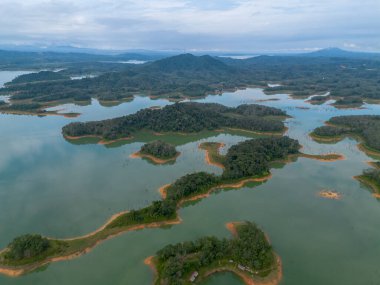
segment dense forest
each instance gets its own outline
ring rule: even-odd
[[[270,273],[276,266],[276,261],[274,253],[263,232],[253,223],[247,222],[242,224],[236,225],[237,235],[230,239],[219,239],[212,236],[200,238],[195,241],[190,241],[167,246],[157,252],[156,258],[157,276],[157,284],[169,284],[174,285],[187,284],[192,273],[206,268],[221,267],[226,265],[237,269],[239,265],[244,267],[246,271]]]
[[[270,139],[262,138],[245,141],[231,147],[228,151],[224,162],[225,166],[223,177],[231,179],[259,175],[269,172],[269,163],[276,160],[280,160],[284,159],[289,155],[298,153],[301,147],[298,141],[291,139],[288,137],[282,137],[278,139]]]
[[[82,136],[95,135],[107,139],[116,139],[130,136],[135,132],[142,130],[148,130],[156,132],[181,132],[188,133],[199,132],[205,130],[216,130],[224,128],[234,128],[252,131],[269,132],[280,132],[284,130],[284,124],[279,120],[273,119],[273,116],[286,116],[285,112],[275,108],[256,105],[242,105],[236,108],[225,107],[223,105],[211,103],[206,104],[190,102],[167,105],[161,109],[144,109],[134,114],[118,118],[95,122],[77,123],[71,123],[62,128],[64,136]]]
[[[175,146],[159,140],[144,144],[141,148],[140,153],[142,154],[149,155],[162,159],[167,159],[172,158],[176,156],[178,152],[176,150]]]
[[[17,80],[8,84],[5,88],[0,89],[0,94],[12,94],[11,100],[30,100],[43,103],[57,104],[61,101],[90,101],[91,97],[106,101],[118,101],[130,98],[137,94],[145,94],[157,97],[171,98],[176,100],[191,97],[197,97],[250,86],[264,86],[267,93],[277,93],[286,92],[298,96],[306,96],[329,92],[335,99],[349,97],[358,104],[359,100],[352,98],[371,99],[380,99],[380,61],[369,57],[355,58],[348,57],[288,56],[261,56],[243,60],[237,60],[207,56],[194,56],[190,54],[183,54],[151,62],[141,65],[124,65],[112,63],[108,64],[94,60],[84,60],[83,64],[79,61],[74,61],[68,66],[64,64],[65,69],[55,74],[64,80],[36,80],[32,76],[20,77],[24,84],[16,84]],[[86,78],[79,80],[70,80],[66,76],[79,73],[84,74],[89,73],[99,75],[95,78]],[[282,83],[280,87],[266,87],[270,82]]]
[[[39,235],[34,235],[28,234],[16,238],[8,245],[8,249],[9,249],[6,253],[5,258],[13,260],[19,260],[27,258],[32,258],[42,254],[51,246],[49,240]]]
[[[352,115],[350,116],[341,116],[332,118],[327,122],[332,125],[330,125],[317,128],[313,131],[312,135],[316,135],[318,137],[340,137],[346,135],[359,135],[363,139],[366,146],[375,150],[380,151],[380,115]]]

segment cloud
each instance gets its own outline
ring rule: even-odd
[[[88,47],[123,49],[133,48],[168,49],[268,50],[275,49],[305,48],[317,46],[338,46],[345,47],[345,43],[352,43],[348,48],[380,49],[380,35],[378,31],[380,27],[380,2],[376,0],[336,0],[332,1],[322,0],[279,0],[275,1],[259,0],[155,0],[122,0],[118,1],[104,0],[21,0],[2,0],[0,4],[0,43],[31,44],[35,43],[54,44],[71,44]]]

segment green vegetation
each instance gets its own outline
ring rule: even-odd
[[[154,259],[157,270],[157,275],[155,284],[169,284],[176,285],[193,283],[189,281],[193,272],[200,274],[194,279],[197,281],[204,278],[206,274],[210,271],[221,268],[225,270],[237,271],[239,270],[249,276],[266,276],[277,269],[276,257],[272,249],[263,232],[253,223],[247,222],[235,225],[236,235],[231,239],[219,239],[213,236],[200,238],[195,241],[184,242],[173,245],[169,245],[158,251]]]
[[[248,178],[266,176],[269,172],[269,166],[270,162],[287,158],[286,156],[292,154],[297,154],[300,147],[297,141],[286,137],[270,137],[272,138],[255,139],[240,143],[233,147],[227,152],[226,159],[226,169],[221,176],[201,172],[189,174],[182,177],[169,186],[166,190],[166,195],[165,199],[153,202],[150,206],[140,209],[121,214],[108,223],[105,227],[94,233],[85,237],[68,241],[50,240],[48,241],[56,246],[50,251],[36,253],[35,259],[23,259],[10,263],[15,266],[28,263],[29,267],[25,268],[25,273],[32,269],[38,268],[51,257],[63,257],[82,252],[84,250],[92,247],[111,236],[121,232],[135,228],[152,227],[157,227],[178,221],[177,210],[183,202],[198,195],[206,194],[219,187],[223,187],[228,183],[235,183]],[[0,266],[10,264],[6,259],[7,251],[0,254]],[[254,157],[259,157],[253,163],[250,159]]]
[[[63,80],[68,80],[71,78],[68,76],[58,72],[48,71],[43,71],[36,73],[32,73],[21,75],[15,78],[15,79],[8,83],[6,83],[6,86],[9,86],[19,84],[23,84],[33,82],[42,82],[46,81]]]
[[[328,122],[329,126],[323,126],[315,129],[311,135],[316,138],[320,138],[324,139],[334,138],[338,139],[344,136],[359,136],[364,142],[366,148],[372,149],[376,151],[380,151],[380,115],[353,115],[351,116],[343,116],[335,117],[331,118]]]
[[[39,235],[33,235],[27,234],[14,239],[8,246],[9,250],[6,254],[4,258],[11,260],[20,260],[26,258],[31,258],[40,255],[48,249],[50,245],[49,240]]]
[[[176,150],[175,146],[172,145],[159,140],[144,144],[141,148],[140,153],[141,154],[145,155],[149,155],[160,159],[169,159],[174,158],[179,154]]]
[[[138,131],[145,130],[149,130],[155,132],[177,132],[191,133],[209,130],[216,130],[226,128],[234,128],[259,132],[282,132],[284,129],[284,124],[279,120],[273,117],[283,118],[286,113],[278,109],[270,107],[266,107],[258,105],[242,105],[235,108],[231,108],[218,104],[209,103],[207,104],[188,102],[189,103],[178,103],[166,106],[161,109],[144,109],[134,114],[118,118],[96,122],[76,123],[72,123],[63,127],[63,134],[70,137],[95,136],[110,140],[129,137]]]
[[[340,99],[337,100],[333,105],[337,107],[338,108],[356,108],[362,106],[364,102],[362,98],[358,96],[352,96],[348,97],[344,97]]]
[[[268,94],[284,92],[303,97],[329,92],[332,98],[341,99],[337,106],[358,104],[360,100],[380,100],[380,94],[379,80],[380,76],[380,60],[368,58],[287,56],[261,56],[244,60],[236,60],[225,58],[214,58],[210,56],[194,56],[190,54],[183,54],[140,65],[123,65],[112,63],[105,63],[95,56],[82,55],[83,59],[79,61],[81,55],[72,55],[69,62],[62,61],[60,67],[67,68],[57,73],[47,72],[22,76],[0,90],[0,94],[11,94],[11,101],[29,101],[38,102],[48,105],[57,105],[63,102],[88,101],[92,98],[96,98],[102,101],[120,101],[131,98],[137,94],[144,94],[156,97],[180,100],[184,98],[199,97],[209,94],[218,94],[226,90],[234,90],[251,86],[262,86]],[[86,78],[79,80],[70,80],[67,76],[86,74],[97,74],[97,78]],[[266,87],[268,82],[279,82],[282,86]],[[15,84],[20,81],[24,84]],[[51,60],[55,60],[54,55]]]
[[[297,141],[285,136],[277,139],[273,138],[269,139],[263,138],[245,141],[233,146],[229,149],[225,158],[225,170],[222,176],[226,179],[238,179],[244,177],[260,176],[269,173],[270,162],[286,159],[290,155],[299,153],[300,145]]]
[[[370,168],[363,171],[362,175],[358,176],[357,175],[357,179],[365,184],[369,185],[374,191],[376,194],[380,194],[380,169],[377,168],[377,169]]]

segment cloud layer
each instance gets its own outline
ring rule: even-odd
[[[1,0],[0,5],[0,44],[74,45],[85,47],[91,47],[113,49],[132,49],[136,48],[155,49],[204,50],[230,50],[243,51],[307,49],[334,46],[352,49],[371,50],[380,50],[380,0],[318,0],[278,0],[274,1],[262,0],[155,0],[75,0]]]

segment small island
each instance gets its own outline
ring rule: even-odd
[[[155,274],[154,285],[175,284],[199,284],[213,274],[228,271],[233,273],[240,277],[246,285],[255,284],[255,285],[266,284],[278,284],[282,276],[282,271],[280,259],[275,254],[264,233],[254,224],[250,222],[242,223],[228,223],[227,227],[233,234],[233,239],[221,239],[211,236],[200,238],[195,241],[185,242],[167,246],[157,252],[155,256],[146,259],[145,263],[151,267]]]
[[[345,116],[333,117],[326,123],[327,125],[317,128],[309,135],[315,140],[321,142],[336,142],[341,140],[347,136],[353,137],[362,143],[358,147],[369,155],[380,156],[380,115],[352,115],[350,116]]]
[[[338,192],[327,189],[323,189],[325,190],[321,190],[318,194],[319,197],[327,199],[336,200],[340,200],[342,198],[342,194]]]
[[[362,183],[369,187],[373,190],[373,196],[377,198],[380,198],[380,169],[378,168],[372,168],[364,170],[362,174],[354,177],[356,179]]]
[[[134,158],[138,157],[145,158],[152,162],[156,164],[165,164],[175,162],[176,158],[181,154],[176,149],[174,145],[158,140],[148,143],[144,144],[141,148],[139,152],[132,154],[131,157]]]
[[[100,121],[87,122],[85,123],[79,122],[71,123],[63,127],[62,132],[66,139],[72,140],[89,137],[97,137],[101,143],[107,143],[125,139],[131,139],[135,135],[143,131],[149,131],[154,134],[160,133],[191,134],[207,131],[234,130],[237,131],[241,130],[257,134],[282,135],[286,129],[282,121],[287,117],[286,113],[280,109],[258,105],[241,105],[235,108],[231,108],[220,104],[212,103],[206,103],[184,102],[165,106],[161,109],[144,109],[136,113],[122,117]]]

